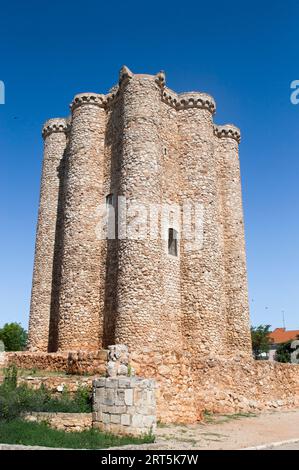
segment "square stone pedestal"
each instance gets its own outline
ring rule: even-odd
[[[142,436],[148,434],[155,434],[156,428],[156,403],[155,390],[156,386],[154,380],[146,379],[135,377],[111,377],[107,378],[101,378],[93,381],[93,427],[112,434],[121,435]]]

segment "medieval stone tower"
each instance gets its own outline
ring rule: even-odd
[[[198,92],[177,94],[166,87],[164,74],[150,75],[136,75],[124,66],[120,72],[119,84],[106,95],[87,93],[76,95],[71,105],[71,118],[50,119],[43,127],[44,152],[29,329],[29,350],[47,352],[81,350],[94,351],[115,343],[124,343],[136,351],[144,349],[156,351],[186,349],[196,356],[225,356],[240,352],[251,355],[243,218],[238,151],[240,132],[234,125],[219,126],[214,124],[215,102],[209,95]],[[127,209],[135,203],[141,205],[146,211],[142,236],[120,236],[120,227],[129,223],[134,216],[128,209],[125,224],[121,204]],[[100,236],[98,228],[102,218],[108,219],[113,214],[112,236]],[[189,229],[197,240],[195,244],[186,235],[186,214],[190,215]],[[158,229],[158,235],[153,235],[153,227],[147,220],[155,213]],[[169,212],[165,222],[160,207],[179,207]],[[108,216],[101,210],[106,206]]]

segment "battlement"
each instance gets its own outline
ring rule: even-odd
[[[55,133],[60,132],[66,133],[69,131],[70,127],[70,120],[66,118],[53,118],[48,120],[47,120],[43,126],[42,131],[42,135],[44,139],[50,135],[51,133]]]
[[[85,105],[93,105],[104,108],[105,107],[107,103],[107,99],[105,95],[93,93],[80,93],[75,96],[70,106],[71,111],[73,111],[80,106]]]
[[[166,80],[165,73],[162,71],[155,75],[143,74],[134,74],[124,65],[119,72],[119,83],[112,88],[112,91],[106,94],[101,94],[89,92],[77,94],[74,98],[70,105],[71,112],[80,106],[87,104],[101,107],[107,110],[113,105],[114,101],[120,97],[126,84],[134,78],[138,81],[145,79],[149,79],[156,83],[161,90],[161,101],[179,111],[192,108],[208,110],[213,116],[216,112],[216,104],[214,98],[207,93],[194,91],[190,92],[184,92],[179,94],[172,90],[166,87]],[[238,129],[232,125],[215,126],[215,134],[219,137],[231,137],[240,142],[238,135]]]
[[[228,124],[223,126],[215,125],[214,128],[214,132],[217,137],[222,138],[230,138],[236,140],[239,144],[241,139],[241,134],[240,129],[235,126],[232,124]]]

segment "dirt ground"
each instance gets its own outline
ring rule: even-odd
[[[254,447],[274,443],[298,439],[299,443],[299,410],[265,412],[259,415],[255,415],[251,414],[245,415],[206,416],[205,423],[201,423],[192,425],[178,425],[158,426],[156,441],[154,444],[150,444],[138,446],[138,448],[162,450],[166,449],[213,450],[233,450]],[[132,446],[126,446],[127,449],[137,448]],[[292,446],[297,447],[294,443]]]

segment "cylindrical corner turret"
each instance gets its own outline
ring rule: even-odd
[[[58,213],[60,188],[63,183],[60,170],[61,164],[65,151],[67,143],[67,134],[69,130],[69,123],[67,119],[61,118],[47,120],[43,127],[42,133],[44,140],[44,154],[41,184],[35,253],[33,280],[30,311],[28,349],[47,352],[49,347],[49,328],[51,315],[53,276],[53,270],[55,249],[57,218],[62,215]]]
[[[120,195],[125,197],[127,213],[126,222],[126,234],[119,233],[118,250],[118,271],[116,329],[115,334],[116,342],[126,344],[132,349],[139,351],[146,347],[150,347],[159,350],[176,347],[179,337],[178,331],[174,323],[170,324],[161,304],[163,300],[163,284],[162,280],[163,262],[163,250],[160,232],[155,239],[150,233],[149,216],[151,205],[162,205],[161,169],[162,147],[159,132],[160,127],[161,81],[162,77],[157,81],[157,76],[145,75],[125,76],[121,84],[120,95],[123,102],[123,135],[120,182]],[[139,233],[134,233],[134,214],[136,210],[144,221],[145,226],[141,224]],[[124,213],[123,209],[119,208],[120,220]]]
[[[219,172],[219,182],[221,186],[221,203],[223,227],[224,259],[224,280],[225,284],[226,326],[227,353],[236,355],[236,351],[247,354],[251,358],[251,345],[250,332],[246,260],[244,228],[239,157],[240,130],[231,123],[224,126],[215,126],[214,131],[216,138],[217,157]]]
[[[180,146],[180,165],[184,168],[182,186],[182,203],[190,206],[193,216],[194,235],[190,241],[183,236],[182,243],[181,281],[182,297],[182,325],[186,346],[195,356],[201,357],[209,355],[219,356],[224,354],[223,348],[225,332],[225,319],[223,315],[223,305],[224,291],[222,269],[223,250],[220,233],[218,195],[219,191],[213,144],[214,134],[213,116],[216,106],[212,97],[203,93],[192,92],[178,95],[178,102],[176,106],[178,110]]]
[[[58,349],[62,351],[78,349],[85,350],[96,350],[101,347],[102,327],[103,322],[100,313],[100,271],[102,240],[98,238],[96,229],[98,220],[97,209],[103,201],[103,178],[104,144],[106,117],[103,96],[93,93],[76,95],[71,105],[72,115],[65,193],[63,250],[61,264],[61,281],[59,297],[59,312]]]

